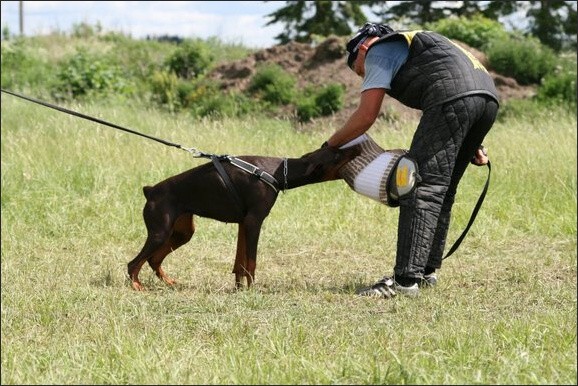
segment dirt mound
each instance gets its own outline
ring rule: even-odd
[[[345,107],[330,118],[342,124],[358,105],[361,79],[348,68],[346,64],[345,38],[331,36],[316,46],[295,42],[275,46],[258,51],[243,60],[222,64],[217,67],[209,74],[209,78],[220,81],[224,90],[237,90],[244,91],[258,68],[263,65],[275,63],[297,78],[297,85],[301,89],[309,85],[325,86],[331,83],[339,83],[345,86]],[[535,87],[520,86],[515,79],[502,76],[492,71],[488,66],[488,60],[483,53],[470,47],[465,44],[457,42],[463,47],[470,51],[478,60],[488,68],[494,80],[502,100],[513,98],[527,98],[535,95]],[[397,118],[410,117],[418,117],[422,112],[406,107],[394,99],[386,96],[383,110]],[[286,111],[287,115],[292,116],[293,111]]]

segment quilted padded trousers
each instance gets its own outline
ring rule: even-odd
[[[400,198],[397,251],[394,272],[396,276],[418,279],[422,278],[426,266],[437,269],[441,267],[443,253],[449,228],[451,211],[459,182],[476,151],[495,121],[499,104],[489,96],[481,95],[472,95],[430,108],[424,112],[413,138],[408,155],[417,162],[421,180],[412,193]]]

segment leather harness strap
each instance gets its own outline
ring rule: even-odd
[[[232,165],[236,166],[245,171],[260,178],[264,182],[270,186],[276,193],[279,191],[278,183],[276,179],[270,174],[260,169],[256,166],[252,164],[238,158],[228,156],[228,159]]]
[[[215,167],[219,173],[225,184],[227,191],[234,202],[235,202],[242,213],[245,213],[245,209],[243,205],[239,194],[237,190],[226,171],[224,169],[221,163],[222,160],[228,160],[228,156],[222,156],[212,155],[211,159]]]
[[[211,159],[214,165],[222,179],[232,200],[235,202],[240,210],[245,213],[245,209],[239,194],[235,186],[231,180],[228,174],[222,166],[221,161],[228,161],[233,165],[251,174],[256,176],[271,187],[278,194],[279,189],[277,180],[270,174],[260,169],[256,166],[240,159],[226,155],[211,155]]]

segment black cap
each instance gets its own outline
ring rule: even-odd
[[[384,24],[365,23],[349,41],[346,46],[346,49],[349,54],[347,60],[348,66],[351,68],[357,56],[361,45],[368,37],[375,36],[381,37],[381,36],[395,31],[392,28]]]

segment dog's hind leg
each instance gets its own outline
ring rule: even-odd
[[[193,214],[188,213],[181,216],[176,220],[169,240],[148,259],[149,266],[155,271],[157,277],[164,281],[166,284],[171,285],[175,284],[174,280],[167,276],[161,266],[162,262],[168,254],[185,244],[191,239],[195,231],[193,219]]]
[[[138,255],[131,261],[127,264],[128,270],[128,274],[132,284],[133,289],[140,291],[145,290],[138,278],[139,273],[145,261],[147,261],[150,256],[161,247],[163,246],[164,240],[149,234],[145,243],[142,249]]]
[[[132,286],[135,290],[145,290],[138,278],[139,273],[145,261],[149,260],[155,254],[168,242],[173,226],[173,221],[170,216],[165,216],[166,211],[162,209],[158,203],[152,200],[147,197],[147,202],[143,210],[143,216],[147,231],[147,238],[144,245],[138,255],[131,261],[127,264],[129,279],[131,280]],[[145,187],[145,196],[148,191]]]

